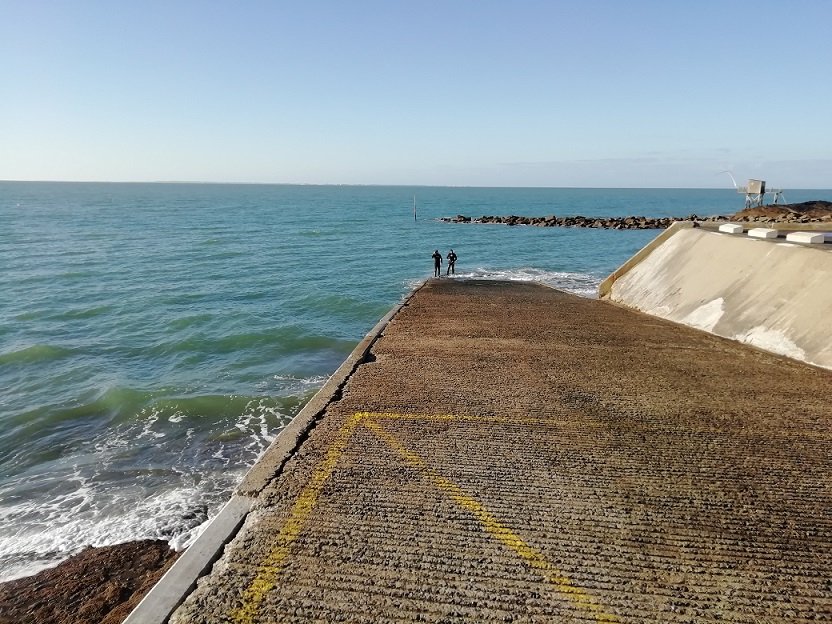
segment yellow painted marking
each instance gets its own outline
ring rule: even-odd
[[[231,613],[232,620],[239,624],[252,624],[265,595],[275,587],[277,576],[285,561],[291,545],[298,537],[311,512],[317,503],[319,495],[325,483],[330,476],[344,451],[355,429],[369,415],[363,412],[354,414],[340,429],[324,460],[317,468],[291,509],[287,520],[277,537],[275,546],[268,556],[259,566],[259,570],[255,578],[245,591],[242,598],[242,606]]]
[[[443,477],[427,466],[423,459],[409,450],[377,423],[368,419],[363,423],[384,440],[409,464],[425,472],[434,485],[449,495],[456,503],[476,517],[488,533],[515,552],[532,567],[540,571],[549,582],[555,586],[558,591],[567,596],[579,607],[593,614],[597,622],[616,622],[617,618],[604,612],[587,592],[574,584],[570,578],[555,568],[540,554],[509,528],[502,524],[475,499],[466,494],[459,486]]]
[[[266,594],[274,589],[277,577],[285,562],[292,544],[296,540],[317,503],[321,491],[334,470],[357,427],[364,424],[390,445],[409,464],[423,471],[435,486],[446,493],[458,504],[477,518],[488,533],[515,552],[532,567],[540,571],[547,580],[579,607],[593,614],[596,622],[618,622],[615,617],[604,612],[587,592],[574,584],[567,576],[552,566],[541,555],[510,529],[503,525],[476,500],[468,495],[457,485],[441,476],[428,466],[421,457],[407,449],[393,436],[381,427],[375,420],[409,419],[432,422],[457,420],[470,421],[485,421],[504,424],[553,424],[543,419],[441,415],[408,415],[404,414],[359,412],[352,415],[338,432],[322,463],[318,466],[292,507],[287,520],[276,539],[274,548],[261,563],[257,575],[242,595],[242,606],[231,613],[231,620],[237,624],[253,624]]]

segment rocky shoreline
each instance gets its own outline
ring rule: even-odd
[[[180,554],[171,550],[167,542],[158,540],[142,540],[106,547],[88,548],[53,568],[42,571],[32,576],[0,583],[0,624],[120,624]]]
[[[477,218],[461,215],[454,217],[441,217],[440,221],[451,223],[501,224],[511,226],[525,225],[541,227],[576,227],[623,230],[638,229],[664,229],[678,221],[714,222],[791,223],[815,223],[832,222],[832,202],[824,201],[813,201],[796,204],[771,205],[746,209],[733,215],[716,215],[703,217],[693,214],[686,217],[663,217],[655,218],[640,216],[614,217],[593,217],[575,216],[559,217],[552,215],[543,217],[509,216],[484,216]]]

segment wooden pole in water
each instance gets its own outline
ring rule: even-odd
[[[417,220],[416,200],[416,196],[414,194],[413,201],[413,208],[414,222],[418,221]]]

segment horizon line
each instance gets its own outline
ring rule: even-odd
[[[578,186],[510,185],[506,186],[492,185],[479,185],[461,184],[457,185],[443,184],[407,184],[397,183],[393,184],[373,183],[317,183],[295,182],[232,182],[173,180],[153,180],[139,181],[117,180],[54,180],[42,179],[14,180],[0,179],[0,183],[33,183],[56,184],[104,184],[193,185],[242,186],[301,186],[334,187],[382,187],[405,188],[471,188],[494,189],[601,189],[614,190],[618,189],[629,190],[722,190],[738,193],[733,187],[715,187],[651,186]],[[828,188],[816,187],[797,187],[787,190],[832,190]]]

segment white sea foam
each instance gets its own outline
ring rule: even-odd
[[[0,521],[12,529],[0,535],[0,561],[2,569],[0,582],[29,575],[54,565],[88,546],[106,546],[137,539],[159,539],[170,540],[174,546],[186,544],[196,537],[195,530],[207,521],[207,514],[217,509],[206,509],[203,488],[195,486],[183,486],[157,492],[145,498],[130,490],[109,493],[107,500],[88,486],[81,486],[77,492],[55,499],[51,505],[38,504],[36,509],[30,501],[3,507]],[[35,512],[40,521],[35,523],[17,521],[22,518],[30,517]],[[218,508],[219,500],[211,505]]]
[[[163,539],[179,550],[193,542],[228,498],[238,482],[291,417],[282,412],[271,398],[250,398],[238,415],[212,415],[214,426],[190,427],[201,416],[185,418],[186,410],[174,409],[172,418],[167,416],[171,409],[148,408],[137,415],[137,419],[111,431],[103,431],[77,454],[46,467],[42,464],[36,474],[26,474],[4,481],[0,495],[0,582],[26,576],[52,566],[89,546],[105,546],[138,539]],[[205,435],[232,431],[236,434],[212,440]],[[227,397],[232,403],[241,397]]]
[[[468,272],[462,272],[449,276],[443,274],[443,278],[494,280],[537,282],[568,292],[588,298],[598,298],[598,288],[603,278],[589,273],[550,271],[528,267],[513,269],[493,269],[478,267]],[[424,280],[412,280],[407,283],[408,288],[412,290]]]
[[[190,546],[207,528],[213,519],[213,516],[212,516],[199,525],[181,533],[173,538],[169,540],[170,547],[175,551],[180,552]]]
[[[142,431],[138,434],[138,438],[152,437],[153,438],[161,438],[165,436],[164,433],[154,430],[154,424],[158,422],[161,412],[155,408],[150,410],[150,411],[146,418],[144,419]]]
[[[260,384],[259,389],[265,391],[269,391],[274,392],[276,386],[280,396],[305,396],[310,392],[319,388],[327,381],[328,377],[323,376],[297,377],[289,375],[273,375],[270,383]]]

